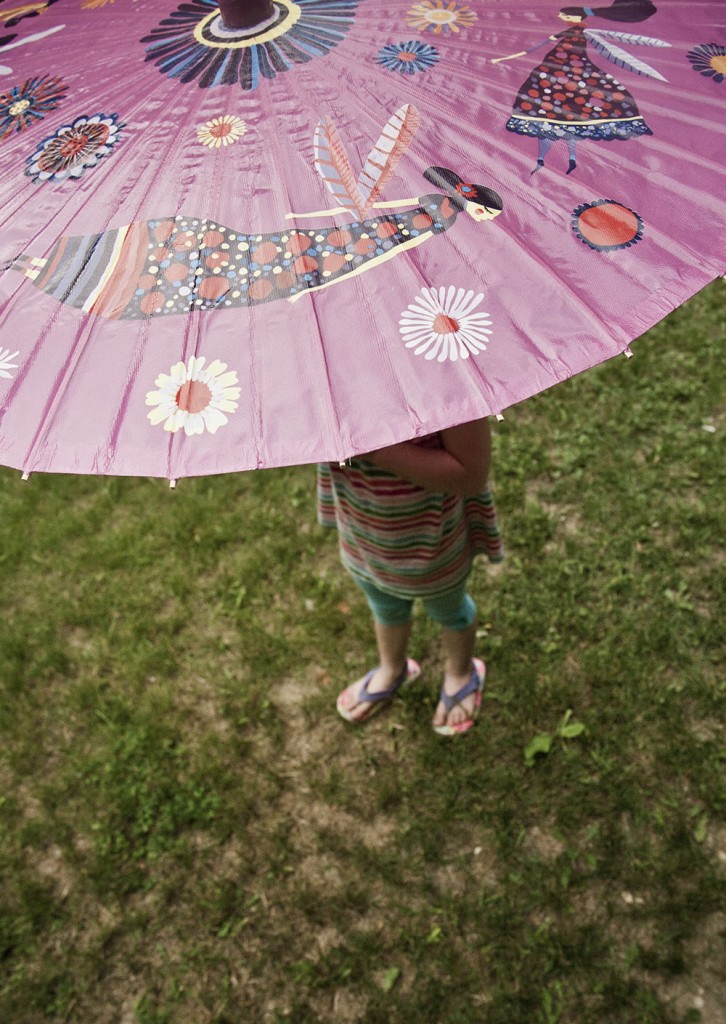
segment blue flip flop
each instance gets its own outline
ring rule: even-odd
[[[371,670],[365,677],[356,694],[357,683],[352,684],[340,693],[336,702],[337,711],[346,721],[362,724],[389,705],[396,696],[403,685],[416,679],[421,673],[421,668],[415,660],[408,658],[402,672],[394,681],[390,688],[381,692],[368,693],[368,687],[376,669]],[[346,706],[342,703],[347,694],[351,695],[351,707],[363,702],[369,703],[369,710],[361,717],[353,718]]]
[[[435,733],[444,736],[453,736],[465,733],[471,729],[475,722],[480,710],[486,671],[485,663],[481,659],[473,658],[471,674],[468,682],[459,690],[455,694],[450,696],[446,694],[442,685],[439,697],[448,714],[457,704],[461,704],[466,697],[476,693],[475,704],[468,718],[461,722],[454,725],[447,725],[433,726]]]

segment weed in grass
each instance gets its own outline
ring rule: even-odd
[[[140,724],[126,722],[117,730],[109,719],[110,734],[104,751],[85,761],[80,776],[86,802],[96,808],[96,818],[90,826],[97,857],[95,871],[97,885],[104,891],[127,892],[148,882],[148,866],[166,853],[176,849],[185,842],[185,832],[207,826],[215,820],[220,804],[220,796],[209,788],[202,778],[190,775],[184,750],[163,725],[151,722]]]
[[[170,1011],[160,1010],[153,1005],[152,1001],[148,997],[144,996],[134,1008],[134,1013],[136,1024],[170,1024],[172,1019],[172,1015]]]
[[[572,715],[572,709],[567,709],[554,732],[540,733],[533,737],[526,746],[524,750],[524,759],[527,766],[532,768],[538,757],[546,756],[552,750],[553,744],[557,739],[561,741],[572,739],[582,734],[587,730],[582,722],[571,721]]]

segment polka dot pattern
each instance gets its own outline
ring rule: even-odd
[[[219,308],[253,305],[289,297],[339,279],[426,232],[441,233],[453,224],[459,211],[444,195],[434,194],[421,197],[419,206],[407,211],[353,222],[349,224],[260,234],[243,234],[211,221],[181,217],[147,222],[149,240],[147,257],[124,318],[137,318]]]
[[[518,93],[507,128],[518,133],[546,138],[560,138],[566,135],[599,139],[623,138],[652,133],[640,115],[632,95],[610,75],[598,68],[588,57],[585,30],[582,25],[574,25],[559,35],[557,44],[533,70]]]

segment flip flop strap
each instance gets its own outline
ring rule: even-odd
[[[468,683],[453,695],[449,696],[442,687],[440,693],[440,698],[447,712],[451,711],[453,707],[462,702],[467,696],[480,690],[481,686],[481,681],[476,669],[472,668],[471,674]]]
[[[392,699],[408,677],[408,662],[407,660],[401,673],[394,681],[390,688],[383,691],[372,693],[368,693],[368,686],[377,669],[377,667],[367,673],[359,691],[358,701],[373,702]]]

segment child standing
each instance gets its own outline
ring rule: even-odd
[[[341,559],[366,597],[372,611],[380,665],[341,691],[336,709],[347,721],[364,722],[392,701],[402,685],[420,675],[419,665],[407,656],[413,601],[420,598],[428,615],[440,624],[446,660],[444,679],[433,722],[436,733],[453,736],[471,729],[480,706],[486,666],[473,655],[476,633],[476,607],[465,588],[475,555],[485,552],[491,561],[501,561],[502,549],[492,497],[487,488],[492,439],[487,419],[481,419],[358,457],[345,465],[323,464],[318,467],[318,513],[320,524],[338,528]]]

